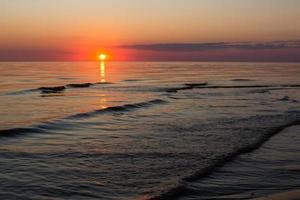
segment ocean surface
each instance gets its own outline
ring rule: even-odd
[[[291,126],[278,133],[259,148],[253,151],[236,156],[231,161],[220,167],[214,169],[212,173],[200,179],[190,182],[186,182],[184,194],[180,196],[179,200],[230,200],[251,199],[268,196],[273,195],[277,197],[277,199],[297,199],[291,194],[289,198],[279,198],[277,194],[293,191],[299,198],[300,178],[300,126]]]
[[[0,67],[0,199],[49,199],[53,200],[72,199],[142,200],[153,199],[174,199],[178,197],[183,199],[216,198],[218,189],[201,191],[205,178],[219,167],[236,158],[241,154],[256,149],[264,142],[287,127],[300,123],[300,63],[240,63],[146,62],[127,63],[117,62],[98,63],[94,62],[1,62]],[[233,185],[243,181],[216,174],[217,182],[222,185],[229,181]],[[245,155],[242,162],[249,160],[250,166],[259,161]],[[245,199],[251,197],[250,193],[244,193],[236,199]],[[191,186],[197,191],[193,194],[189,193]]]

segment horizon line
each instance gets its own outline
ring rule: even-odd
[[[194,62],[211,63],[215,62],[216,63],[224,62],[225,63],[300,63],[300,59],[299,61],[282,61],[260,60],[253,61],[249,60],[240,60],[242,61],[234,60],[230,61],[230,60],[188,60],[124,60],[104,61],[84,60],[40,60],[0,60],[0,62],[4,63],[5,62],[98,62],[96,63],[103,62],[107,63],[114,62]]]

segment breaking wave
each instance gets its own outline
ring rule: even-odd
[[[152,106],[167,103],[167,101],[159,99],[155,99],[150,101],[138,103],[131,104],[127,104],[120,106],[116,106],[110,107],[103,109],[96,110],[89,112],[81,113],[72,115],[61,119],[54,122],[46,122],[40,125],[34,125],[31,127],[27,127],[8,129],[0,130],[0,137],[10,137],[22,135],[28,133],[45,133],[50,129],[52,128],[57,129],[66,127],[64,126],[63,126],[65,122],[62,120],[74,120],[83,118],[92,117],[101,114],[111,113],[122,112],[128,112],[133,111],[137,109],[148,108]]]

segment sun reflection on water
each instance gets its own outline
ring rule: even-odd
[[[101,96],[100,100],[99,104],[100,102],[100,109],[104,109],[108,108],[107,103],[107,99],[105,94]]]
[[[100,63],[100,81],[101,83],[105,83],[106,81],[106,68],[105,61],[102,60]],[[101,94],[100,103],[99,101],[100,105],[100,109],[106,109],[107,107],[107,103],[106,94]]]
[[[105,69],[105,63],[106,62],[102,61],[100,63],[100,81],[102,82],[106,82],[105,75],[106,75],[105,72],[106,74]]]

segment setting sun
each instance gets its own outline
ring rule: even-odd
[[[105,54],[101,54],[100,53],[99,58],[101,61],[105,61],[107,57],[107,55]]]

